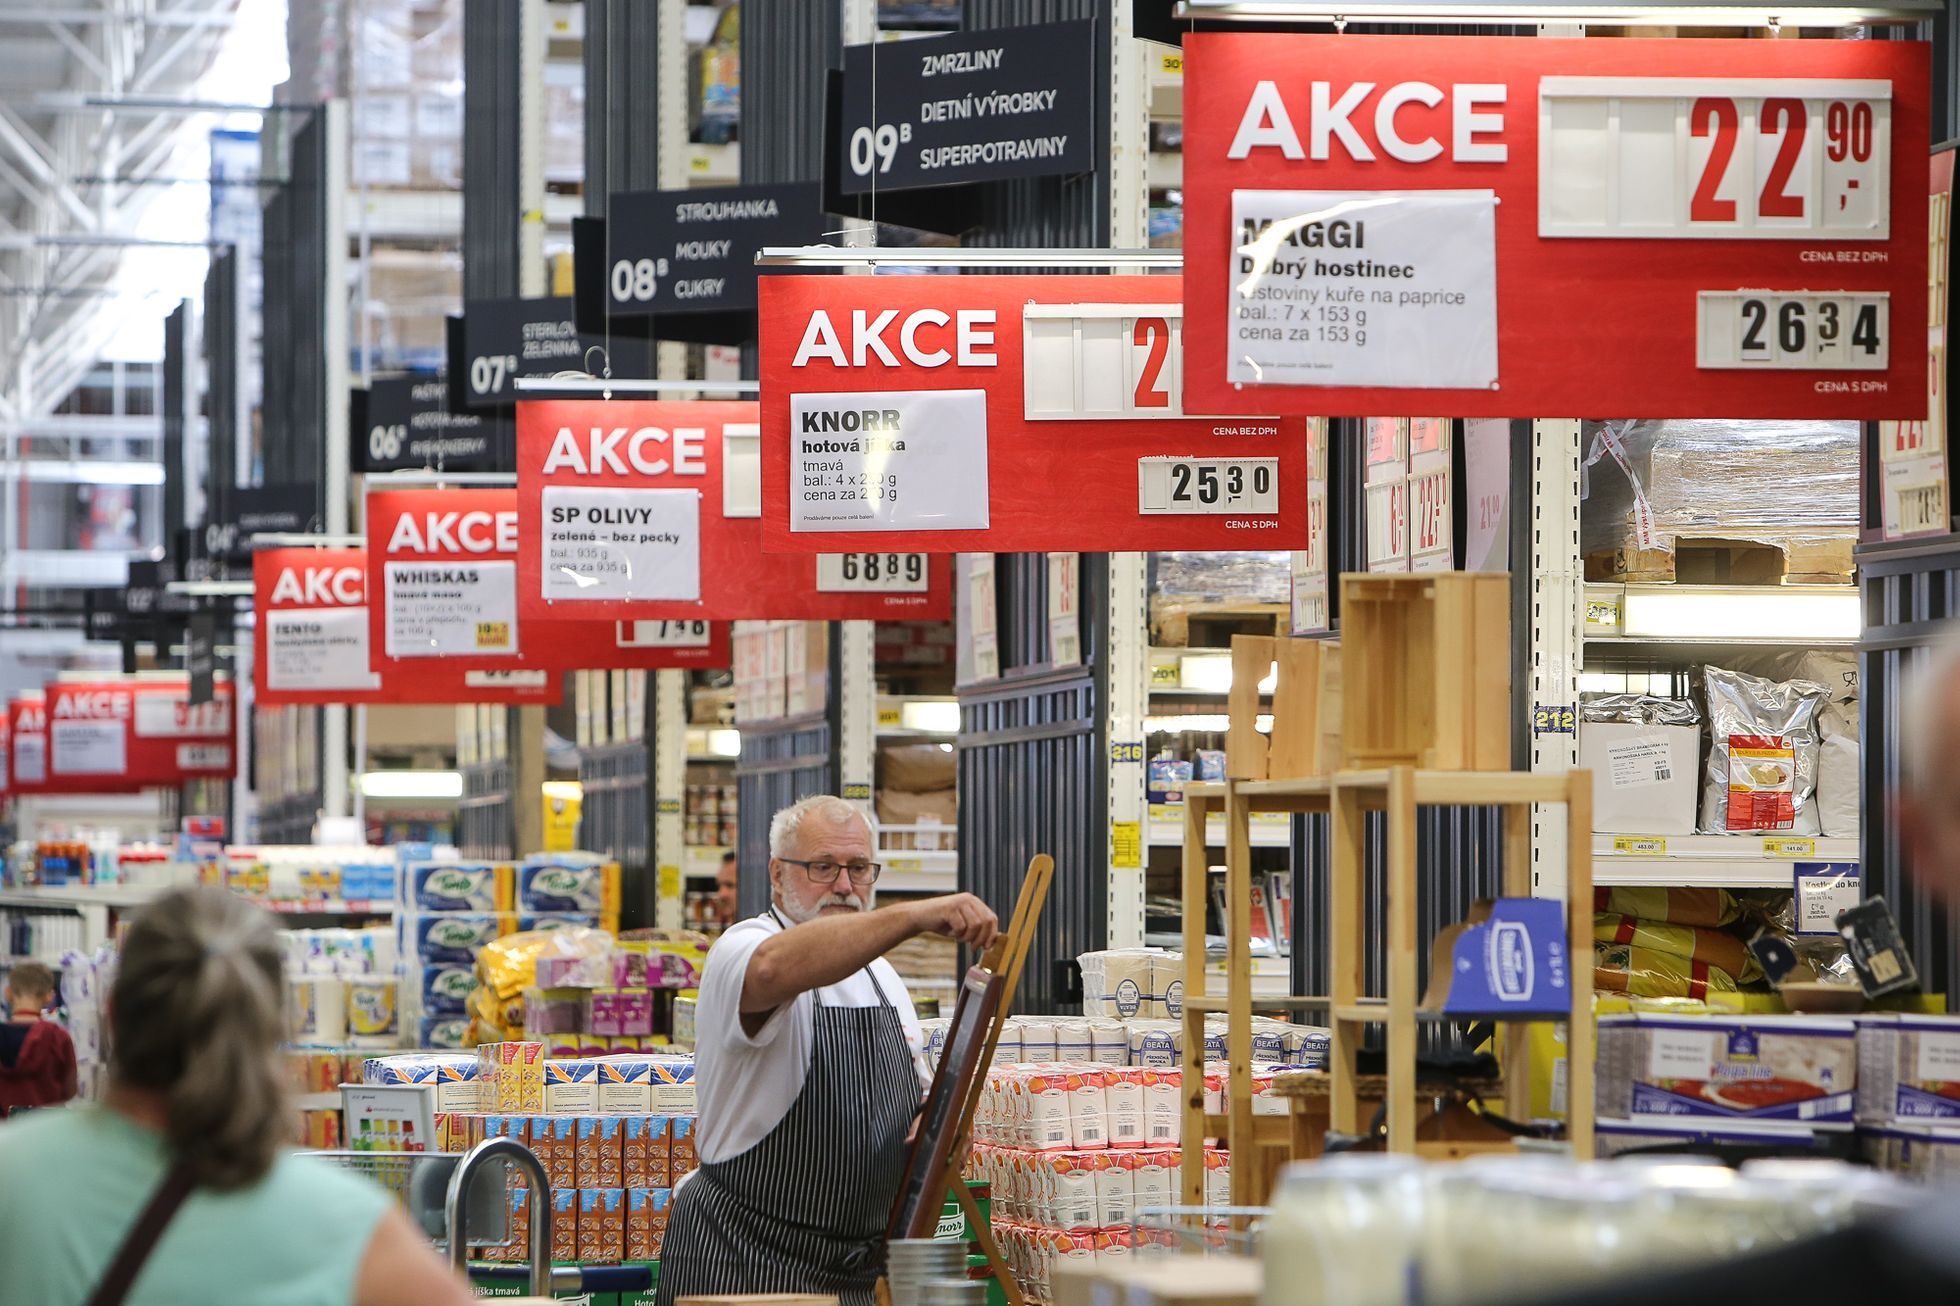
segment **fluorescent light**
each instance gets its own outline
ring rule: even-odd
[[[1689,26],[1838,28],[1876,22],[1916,22],[1933,18],[1941,8],[1939,0],[1893,0],[1872,4],[1818,3],[1814,0],[1784,0],[1769,4],[1670,4],[1657,0],[1642,3],[1573,3],[1566,0],[1402,0],[1343,0],[1339,3],[1303,3],[1298,0],[1180,0],[1173,16],[1190,20],[1289,22],[1341,25],[1352,22],[1466,23],[1577,23],[1596,26]]]
[[[360,788],[364,797],[374,799],[459,799],[463,792],[463,777],[459,771],[392,770],[363,772],[360,777]]]
[[[542,781],[541,790],[544,798],[572,802],[582,801],[583,795],[582,782],[569,780]]]
[[[220,596],[251,596],[254,592],[254,583],[249,580],[235,581],[171,581],[166,584],[166,591],[172,594],[207,597]]]
[[[900,708],[901,728],[922,733],[945,734],[958,734],[960,727],[960,709],[956,700],[903,701]]]
[[[757,252],[755,263],[762,267],[826,267],[843,268],[889,266],[996,270],[1035,267],[1075,267],[1182,270],[1182,251],[1149,249],[1031,249],[842,247],[826,245],[794,247],[766,247]]]
[[[1846,642],[1858,639],[1862,628],[1861,598],[1854,587],[1831,591],[1770,587],[1726,587],[1711,590],[1676,586],[1637,588],[1629,586],[1623,597],[1622,628],[1628,637],[1703,641],[1754,640],[1789,642]]]
[[[707,736],[708,753],[717,756],[731,758],[739,758],[741,749],[740,730],[731,728],[708,729]]]
[[[1223,733],[1229,729],[1229,717],[1224,714],[1179,714],[1175,715],[1147,715],[1144,719],[1146,732],[1162,733],[1193,732]],[[1261,714],[1255,717],[1255,729],[1261,733],[1270,733],[1273,719],[1270,714]]]
[[[469,485],[496,487],[510,487],[516,484],[516,473],[496,472],[440,472],[430,469],[413,469],[384,473],[374,473],[365,475],[365,486],[368,490],[418,486]]]
[[[331,535],[315,533],[257,532],[247,537],[248,546],[255,548],[312,547],[329,548],[344,548],[359,547],[365,545],[365,535]]]
[[[568,392],[610,395],[615,394],[698,394],[708,392],[728,392],[751,395],[759,394],[759,382],[751,380],[659,380],[628,378],[597,378],[582,373],[570,376],[552,377],[519,377],[514,379],[514,389],[521,391]]]

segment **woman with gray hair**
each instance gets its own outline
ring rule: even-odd
[[[0,1127],[0,1298],[46,1306],[141,1306],[180,1302],[280,1303],[290,1306],[460,1306],[474,1300],[385,1191],[353,1175],[286,1149],[292,1122],[279,1051],[285,1032],[282,954],[269,916],[223,890],[207,888],[164,893],[137,917],[123,946],[106,1013],[112,1038],[109,1089],[101,1105],[40,1112]]]

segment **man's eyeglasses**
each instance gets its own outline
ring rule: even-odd
[[[847,872],[852,883],[860,888],[877,882],[883,866],[876,862],[855,862],[843,863],[827,860],[807,860],[788,858],[777,858],[786,863],[802,867],[811,881],[819,885],[833,884],[840,871]]]

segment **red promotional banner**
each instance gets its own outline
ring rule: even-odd
[[[458,671],[553,672],[586,669],[724,668],[729,663],[729,633],[725,623],[672,621],[520,620],[517,605],[518,512],[516,488],[370,489],[366,502],[368,573],[369,664],[382,675],[384,687],[400,683],[421,695],[447,688]]]
[[[776,275],[761,280],[762,470],[763,538],[767,549],[802,553],[888,547],[940,552],[1298,549],[1306,543],[1306,435],[1302,419],[1191,417],[1182,391],[1180,286],[1175,279],[1144,276],[979,276],[831,277]]]
[[[49,784],[64,791],[109,792],[209,778],[228,778],[236,774],[235,729],[232,686],[227,682],[216,683],[212,701],[191,704],[188,677],[135,677],[82,682],[56,681],[45,687],[46,771]]]
[[[1358,416],[1415,409],[1471,417],[1917,418],[1925,416],[1928,47],[1907,41],[1615,40],[1201,33],[1185,39],[1186,301],[1193,323],[1181,354],[1191,403],[1211,412]]]
[[[562,699],[563,676],[546,672],[459,671],[437,665],[420,676],[411,672],[385,680],[370,664],[366,548],[297,548],[261,549],[254,554],[254,696],[259,704],[458,703],[553,705]]]
[[[792,620],[946,619],[951,616],[951,560],[919,553],[801,556],[764,553],[756,456],[761,406],[748,401],[545,401],[518,404],[519,616]]]
[[[8,794],[14,796],[47,792],[45,699],[42,691],[27,691],[13,698],[7,703],[8,737]]]

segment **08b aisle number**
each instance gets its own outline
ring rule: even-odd
[[[821,593],[924,593],[929,587],[927,557],[924,553],[845,553],[817,555],[817,589]]]
[[[1697,366],[1706,369],[1755,368],[1883,371],[1889,363],[1889,296],[1882,293],[1804,293],[1740,291],[1703,291],[1698,296],[1697,335]]]
[[[1139,513],[1149,515],[1277,515],[1279,511],[1278,458],[1219,458],[1163,456],[1139,459]]]

